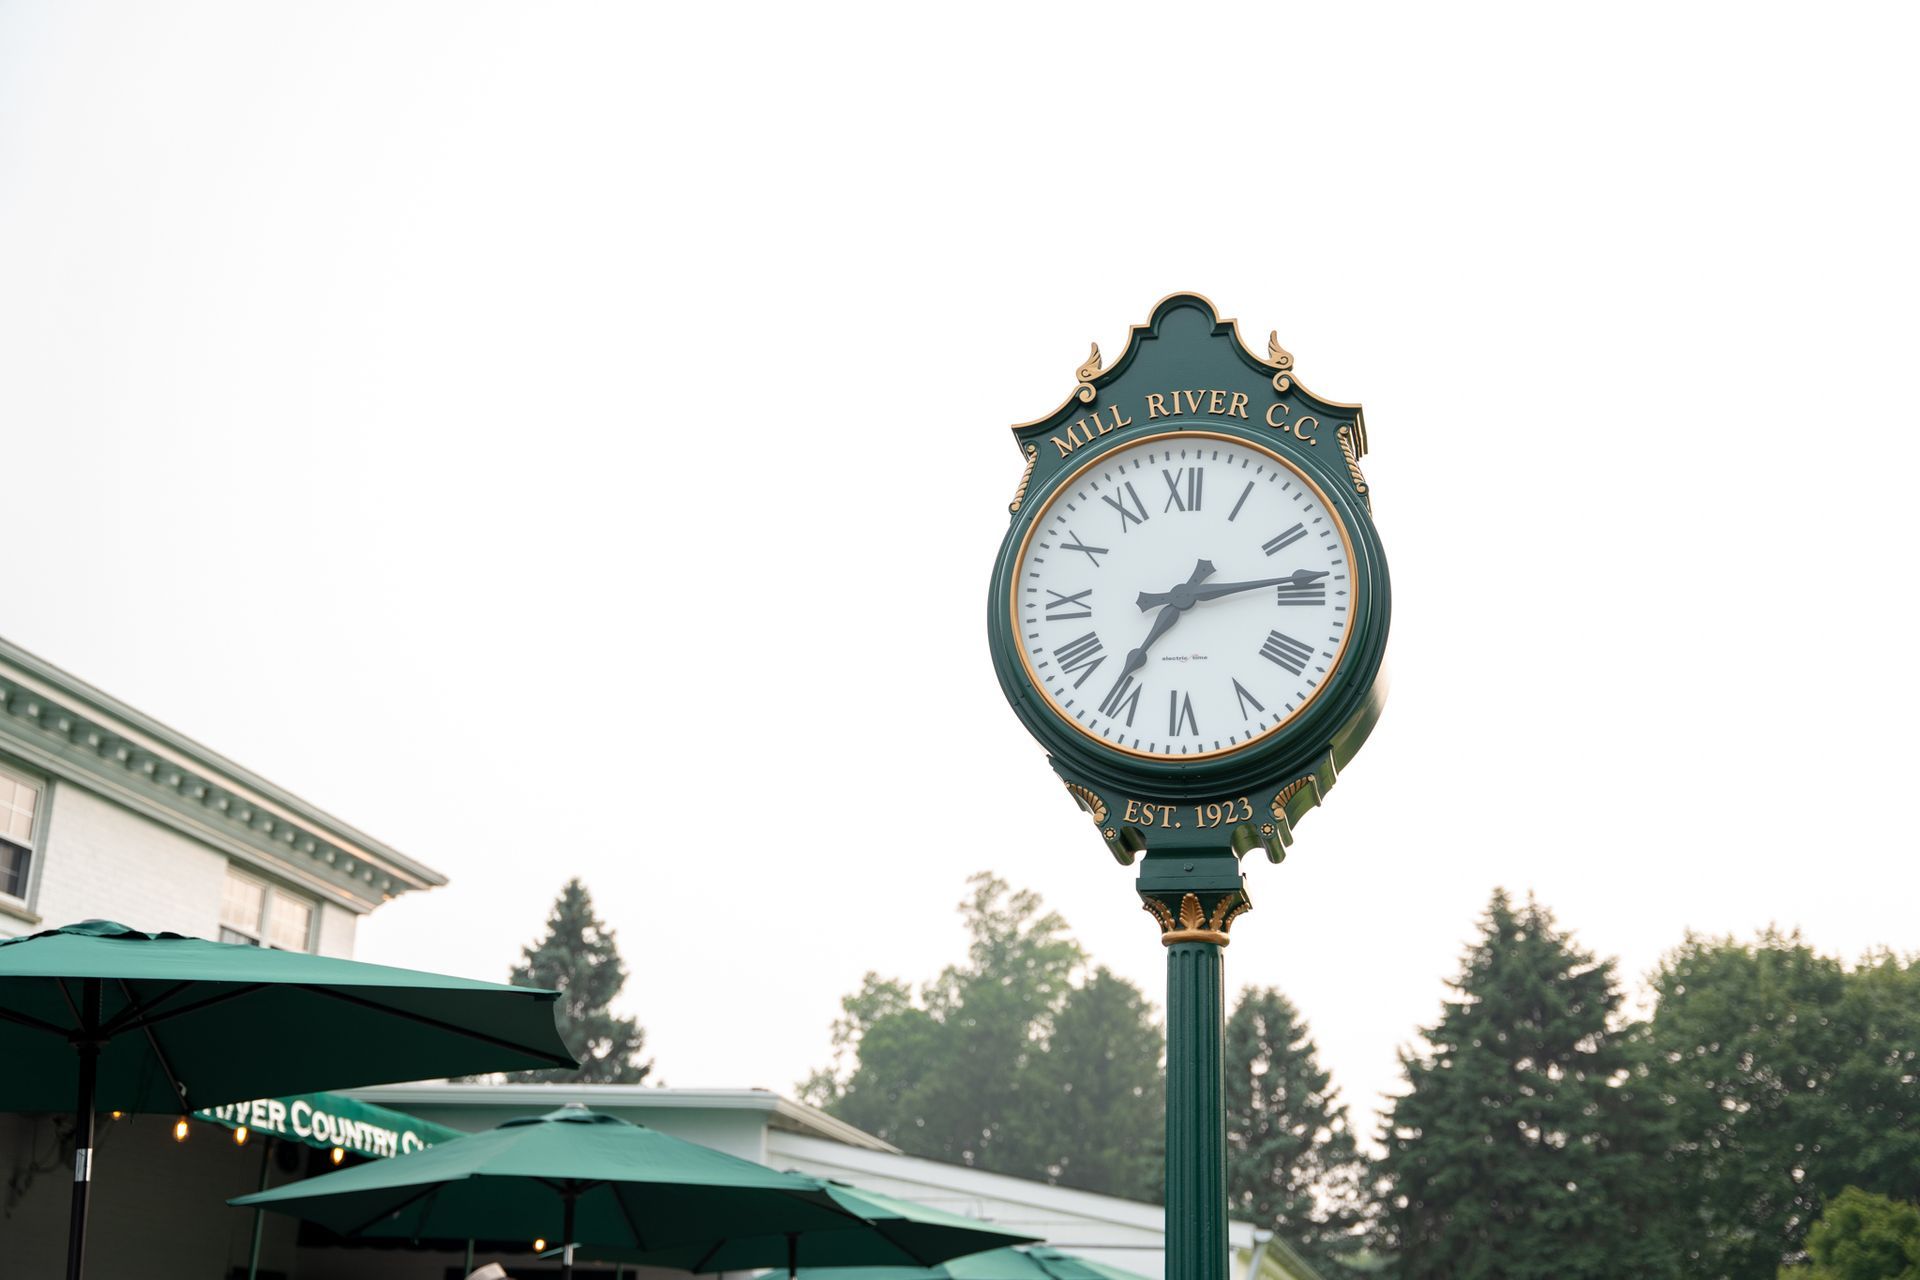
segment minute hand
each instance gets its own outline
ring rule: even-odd
[[[1187,588],[1181,593],[1185,598],[1197,602],[1209,600],[1232,594],[1265,587],[1288,585],[1303,588],[1326,576],[1329,571],[1314,571],[1302,569],[1282,577],[1249,581],[1212,584]],[[1170,602],[1174,593],[1155,593],[1141,592],[1136,602],[1143,611]]]

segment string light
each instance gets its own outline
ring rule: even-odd
[[[331,1159],[333,1164],[337,1165],[341,1164],[344,1159],[345,1153],[343,1148],[336,1146],[331,1150]]]
[[[118,1110],[110,1112],[110,1117],[114,1120],[120,1120],[123,1116],[123,1112]]]
[[[234,1130],[233,1139],[236,1145],[244,1146],[247,1141],[249,1134],[249,1130],[247,1126],[243,1125]]]
[[[547,1241],[543,1238],[536,1238],[533,1242],[533,1248],[536,1253],[543,1252],[547,1249]]]
[[[189,1126],[186,1117],[182,1116],[176,1122],[173,1128],[173,1136],[177,1142],[183,1142],[188,1138]]]

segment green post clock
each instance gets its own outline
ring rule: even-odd
[[[1161,301],[1108,368],[1095,345],[1069,398],[1046,417],[1013,428],[1027,462],[989,591],[989,642],[1002,690],[1110,851],[1125,866],[1140,862],[1136,887],[1168,946],[1167,1280],[1225,1280],[1227,1255],[1221,1047],[1224,1019],[1221,954],[1233,920],[1250,907],[1239,858],[1256,847],[1280,862],[1304,813],[1319,804],[1378,720],[1385,692],[1382,664],[1390,610],[1387,572],[1359,463],[1367,448],[1361,406],[1320,399],[1299,384],[1276,334],[1260,357],[1201,295],[1175,294]]]

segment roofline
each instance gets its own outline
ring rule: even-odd
[[[200,839],[231,824],[250,834],[255,825],[251,817],[228,824],[228,808],[208,812],[224,792],[259,814],[266,834],[280,838],[245,842],[294,862],[292,827],[311,832],[335,848],[323,849],[311,839],[300,849],[335,871],[345,853],[353,864],[353,873],[329,878],[364,881],[371,889],[349,889],[365,910],[395,892],[446,885],[447,877],[21,647],[0,636],[0,673],[19,689],[0,688],[0,708],[22,731],[20,742],[53,771],[101,784],[105,793],[123,801],[129,792],[153,792],[147,799],[165,797],[169,809],[183,809]],[[202,784],[199,804],[180,805],[181,793],[190,781]],[[43,716],[36,699],[58,704],[67,716]],[[162,789],[156,764],[165,763],[175,781]],[[378,869],[389,883],[381,889],[367,873]],[[25,696],[23,705],[15,706],[15,693]]]
[[[893,1155],[901,1154],[896,1147],[815,1107],[764,1089],[698,1089],[629,1084],[423,1082],[342,1090],[347,1095],[402,1110],[414,1106],[462,1104],[543,1110],[572,1101],[603,1109],[618,1107],[663,1110],[755,1111],[769,1114],[769,1126],[846,1146]]]

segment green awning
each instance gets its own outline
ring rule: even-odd
[[[338,1147],[359,1155],[384,1158],[411,1152],[463,1135],[459,1130],[342,1095],[321,1092],[227,1104],[194,1112],[193,1117],[236,1130],[245,1127],[253,1135],[279,1138],[323,1149]]]

